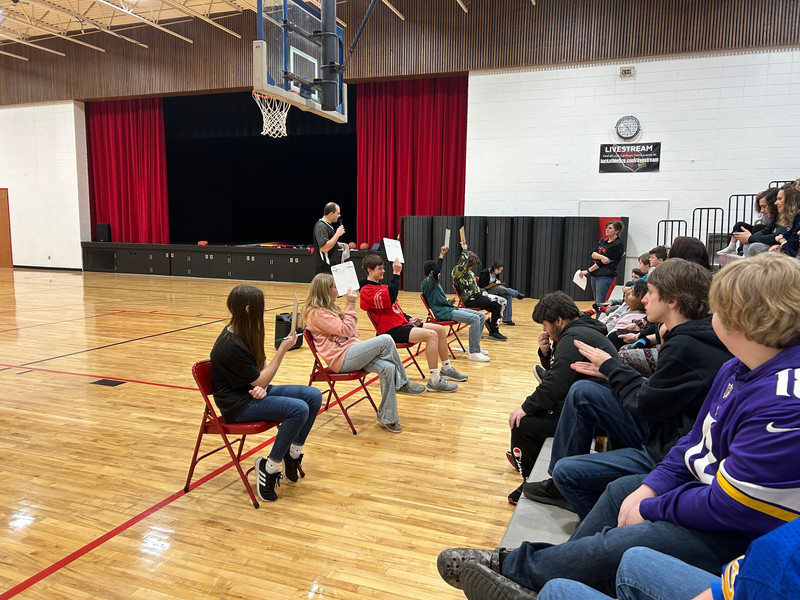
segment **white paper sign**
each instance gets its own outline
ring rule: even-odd
[[[359,283],[354,264],[351,260],[341,264],[331,266],[332,275],[337,289],[337,297],[345,296],[349,288],[355,291],[359,290]]]
[[[446,229],[445,231],[444,246],[448,248],[449,250],[450,246],[450,241],[451,231],[450,229]]]
[[[585,291],[587,283],[587,278],[580,275],[581,271],[577,270],[573,278],[573,282]]]
[[[392,264],[397,257],[401,263],[404,263],[404,258],[401,244],[398,240],[387,238],[383,238],[385,250],[388,262]]]

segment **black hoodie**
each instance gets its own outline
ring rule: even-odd
[[[553,342],[550,354],[545,357],[539,349],[540,362],[547,371],[541,382],[532,394],[526,398],[521,407],[529,417],[543,411],[552,411],[562,405],[571,386],[577,379],[589,379],[605,385],[605,380],[579,374],[569,366],[574,362],[586,361],[575,346],[574,341],[579,340],[589,345],[606,351],[617,361],[618,355],[616,349],[606,336],[607,327],[586,314],[564,326],[558,341]]]
[[[600,371],[609,378],[610,387],[620,399],[624,407],[637,419],[650,424],[650,432],[645,441],[645,447],[653,460],[658,463],[682,436],[689,432],[720,368],[732,355],[714,333],[709,316],[703,319],[688,321],[675,327],[666,333],[658,354],[655,371],[649,379],[643,378],[640,373],[616,360],[607,360],[600,366]]]

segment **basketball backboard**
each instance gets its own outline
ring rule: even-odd
[[[333,73],[329,76],[335,79],[335,85],[322,86],[323,51],[322,46],[325,37],[330,38],[334,33],[324,35],[321,14],[315,8],[301,0],[258,0],[257,40],[253,42],[254,91],[277,98],[300,108],[340,123],[347,123],[347,111],[346,88],[341,73]],[[343,29],[335,25],[336,62],[341,65],[343,56]],[[323,106],[333,107],[327,111]],[[335,0],[332,7],[335,12]]]

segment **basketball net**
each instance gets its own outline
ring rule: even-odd
[[[254,90],[252,94],[262,113],[263,121],[262,135],[268,135],[274,138],[287,137],[286,122],[289,109],[291,105],[283,100],[265,95]]]

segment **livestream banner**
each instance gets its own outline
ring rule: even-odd
[[[599,173],[633,172],[659,172],[661,143],[617,144],[602,144],[600,150]]]

